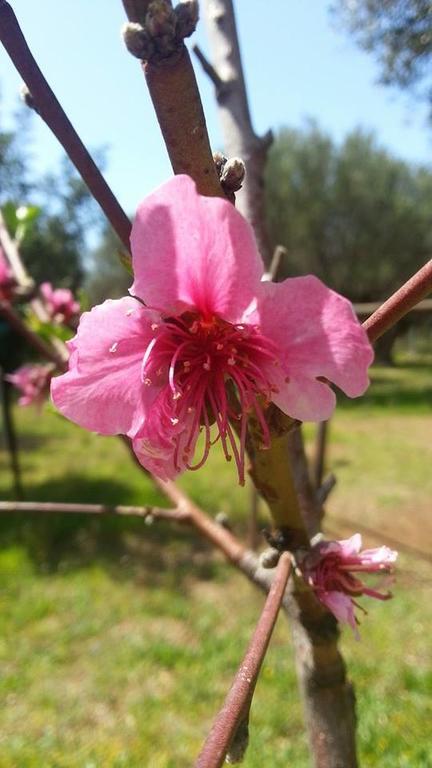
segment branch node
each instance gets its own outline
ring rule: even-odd
[[[226,191],[235,192],[241,189],[246,173],[245,165],[242,159],[237,157],[229,158],[224,165],[220,178],[222,186]]]
[[[183,39],[192,35],[196,28],[199,17],[199,8],[197,0],[181,0],[174,9],[175,17],[176,15],[177,29],[176,27],[177,36]]]
[[[316,494],[317,501],[320,506],[324,504],[337,482],[336,476],[331,472],[324,480],[321,486],[317,489]]]
[[[270,128],[259,140],[261,145],[261,147],[266,153],[268,149],[269,149],[272,144],[274,140],[274,136],[273,132]]]
[[[40,114],[35,102],[34,98],[28,87],[25,83],[22,83],[19,92],[20,98],[26,106],[34,111],[38,114]]]
[[[128,22],[123,25],[121,32],[122,37],[128,51],[132,55],[141,60],[147,60],[153,54],[154,48],[153,44],[143,26],[136,22]]]
[[[192,50],[200,63],[203,70],[207,75],[215,87],[217,99],[219,99],[225,90],[226,83],[220,76],[214,66],[210,62],[199,46],[196,44],[192,46]]]
[[[280,551],[272,547],[269,547],[260,554],[259,558],[260,566],[266,569],[273,569],[278,563],[281,555]]]
[[[232,526],[229,517],[224,511],[221,511],[216,514],[215,518],[215,522],[220,526],[226,530],[231,531],[232,531]]]
[[[218,176],[222,187],[227,197],[231,202],[235,203],[235,192],[241,189],[245,176],[246,171],[244,162],[239,158],[234,157],[229,159],[220,152],[214,152],[213,158]]]
[[[198,5],[196,0],[183,0],[174,9],[168,0],[153,0],[149,3],[143,24],[133,21],[126,23],[122,29],[122,35],[127,49],[134,56],[143,61],[150,61],[154,63],[170,57],[181,49],[184,38],[189,36],[194,32],[198,19]]]
[[[245,714],[240,721],[230,744],[225,760],[226,764],[237,764],[243,762],[249,743],[249,736],[250,702]]]

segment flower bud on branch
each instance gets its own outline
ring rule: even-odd
[[[155,63],[164,59],[168,58],[181,49],[184,38],[189,36],[194,32],[198,18],[198,5],[196,0],[187,0],[180,3],[174,8],[168,0],[153,0],[148,5],[143,24],[136,21],[130,21],[123,26],[122,34],[126,47],[131,54],[143,61],[151,61]]]

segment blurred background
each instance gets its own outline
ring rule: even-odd
[[[91,519],[78,516],[0,516],[1,641],[1,768],[143,766],[170,768],[190,765],[228,686],[260,609],[261,597],[190,531],[134,520]],[[287,248],[282,276],[313,273],[360,306],[382,300],[430,258],[432,239],[431,91],[432,3],[347,0],[324,2],[237,0],[236,14],[255,132],[275,132],[266,170],[266,210],[271,243]],[[326,506],[325,532],[340,539],[360,530],[367,545],[386,543],[402,553],[394,601],[366,606],[359,644],[345,630],[342,645],[358,692],[360,764],[403,768],[432,765],[428,733],[432,714],[431,613],[432,309],[428,304],[399,323],[378,345],[370,391],[358,402],[342,398],[330,427],[325,469],[338,480]],[[118,199],[131,216],[140,200],[172,173],[139,65],[125,50],[118,31],[125,20],[121,3],[13,0],[13,6],[36,59],[86,145],[92,150]],[[17,224],[15,210],[24,205],[35,211],[21,244],[22,256],[34,280],[72,289],[84,307],[126,293],[131,278],[119,259],[120,245],[45,125],[18,100],[20,79],[2,48],[0,52],[0,207],[11,231]],[[89,434],[64,420],[47,405],[41,411],[13,406],[24,497],[29,500],[134,504],[163,503],[147,478],[134,467],[120,441]],[[282,617],[257,688],[246,767],[308,765],[288,629]],[[224,510],[239,536],[248,536],[251,490],[235,487],[234,470],[215,449],[205,468],[180,480],[192,497],[213,514]],[[195,65],[213,149],[223,149],[213,86]],[[29,359],[29,350],[3,327],[0,351],[2,369],[10,371]],[[0,447],[0,499],[14,499],[15,493],[3,432]],[[306,427],[310,460],[316,452],[316,427]],[[204,50],[208,49],[203,23],[194,38]],[[259,512],[261,528],[267,524],[265,506]]]

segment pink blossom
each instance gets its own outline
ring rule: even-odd
[[[51,364],[44,365],[36,364],[27,364],[19,368],[12,374],[5,376],[6,380],[13,384],[21,392],[21,396],[18,400],[18,404],[22,406],[34,405],[41,406],[45,400],[49,393],[49,387],[54,368]]]
[[[212,444],[219,439],[227,460],[233,456],[243,483],[247,419],[253,412],[261,426],[263,447],[268,447],[270,438],[265,416],[270,401],[292,417],[302,420],[327,420],[335,407],[335,395],[326,381],[333,382],[353,398],[362,394],[368,386],[367,369],[373,358],[371,346],[348,301],[326,287],[314,276],[289,279],[277,285],[262,281],[263,267],[250,226],[229,202],[224,199],[201,197],[189,176],[176,176],[143,201],[134,220],[131,241],[135,279],[131,291],[132,297],[107,301],[82,316],[76,337],[70,343],[71,355],[68,372],[52,381],[52,397],[59,410],[74,422],[105,435],[123,433],[132,438],[134,450],[141,464],[160,478],[171,478],[185,469],[196,469],[205,462]],[[203,432],[202,455],[193,463],[194,451],[199,433]]]
[[[45,282],[40,285],[40,292],[44,300],[46,308],[51,319],[57,322],[67,324],[80,312],[80,304],[75,299],[71,291],[64,288],[54,289],[50,282]]]
[[[355,598],[365,595],[382,600],[390,599],[391,593],[369,588],[355,573],[391,573],[398,553],[384,546],[378,548],[361,551],[362,539],[359,533],[346,540],[338,541],[318,542],[299,562],[299,567],[305,579],[315,591],[319,600],[334,614],[339,621],[350,624],[356,634],[357,621],[353,610],[357,604]]]
[[[15,283],[13,276],[7,261],[4,255],[2,248],[0,246],[0,300],[10,301],[12,296]]]

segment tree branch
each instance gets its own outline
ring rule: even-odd
[[[276,281],[278,277],[280,270],[281,266],[287,255],[287,249],[281,245],[277,245],[274,250],[273,253],[268,271],[263,276],[263,281]]]
[[[131,225],[129,220],[74,128],[44,77],[28,46],[12,8],[6,0],[0,0],[0,39],[29,90],[36,110],[54,134],[77,169],[125,247],[129,251],[129,240]]]
[[[0,245],[5,254],[17,284],[24,288],[32,288],[34,284],[23,264],[16,244],[9,234],[1,209],[0,210]]]
[[[67,354],[62,355],[61,353],[48,344],[39,336],[31,330],[21,318],[13,309],[9,303],[5,301],[0,301],[0,316],[4,318],[11,327],[20,335],[43,357],[53,363],[61,370],[64,370],[67,360]]]
[[[16,281],[24,290],[35,285],[28,273],[23,262],[16,242],[10,236],[5,223],[1,210],[0,211],[0,245],[3,249],[11,268]],[[49,315],[46,308],[44,299],[40,295],[33,297],[30,301],[30,305],[37,318],[43,323],[49,322]],[[68,354],[66,346],[62,340],[56,337],[51,337],[51,345],[62,359],[67,360]],[[20,333],[22,334],[22,327]]]
[[[117,516],[132,516],[165,520],[181,523],[189,523],[189,516],[186,510],[173,509],[151,506],[132,506],[118,505],[114,506],[102,504],[83,504],[40,502],[28,502],[0,501],[0,513],[21,512],[64,513]]]
[[[202,7],[207,29],[214,69],[225,86],[216,90],[224,143],[224,149],[226,157],[239,157],[245,162],[246,174],[244,183],[236,198],[236,204],[240,211],[253,227],[259,249],[265,264],[270,265],[271,251],[264,215],[264,184],[263,177],[267,151],[272,138],[269,132],[264,139],[255,134],[252,124],[243,69],[232,0],[203,0]]]
[[[249,710],[260,669],[266,653],[281,605],[291,568],[291,561],[288,553],[283,553],[280,559],[262,612],[243,660],[237,672],[230,690],[225,700],[224,704],[215,721],[195,764],[195,768],[220,768],[223,763],[238,729],[242,724],[247,733],[247,723]],[[246,748],[247,742],[247,735],[240,747]],[[245,735],[243,730],[242,739]]]
[[[216,172],[211,149],[202,104],[189,54],[183,42],[173,54],[159,61],[143,61],[142,66],[146,81],[172,166],[175,174],[187,174],[193,178],[201,195],[225,197]],[[145,24],[148,2],[135,0],[123,0],[123,4],[130,21]]]
[[[394,325],[416,305],[432,291],[432,258],[391,296],[362,324],[367,332],[370,340],[372,343],[379,338]]]
[[[317,501],[322,507],[333,489],[337,483],[337,479],[334,473],[330,473],[323,481],[321,485],[316,492]]]
[[[216,90],[217,96],[219,99],[226,83],[222,79],[217,72],[215,68],[210,62],[197,44],[192,46],[192,50],[200,63],[203,70],[207,75],[213,84]]]

